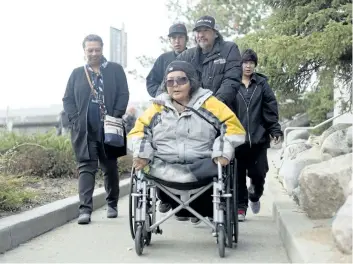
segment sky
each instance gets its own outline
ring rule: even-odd
[[[1,2],[0,30],[2,36],[0,42],[2,61],[1,68],[1,84],[0,109],[10,108],[23,108],[48,106],[54,104],[61,104],[63,96],[69,76],[73,69],[84,64],[83,58],[82,41],[85,36],[92,33],[100,35],[105,43],[109,42],[109,27],[112,26],[120,28],[123,22],[127,33],[128,65],[126,71],[130,92],[130,101],[150,100],[144,82],[139,82],[127,74],[128,70],[133,69],[144,70],[141,72],[145,77],[149,69],[142,69],[135,57],[143,55],[158,57],[163,49],[159,41],[159,36],[168,34],[170,23],[165,5],[164,0],[84,0],[45,0],[6,0]],[[108,48],[104,53],[108,56]]]

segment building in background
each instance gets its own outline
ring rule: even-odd
[[[115,62],[121,65],[125,68],[127,67],[127,33],[125,32],[124,23],[121,29],[119,29],[111,26],[110,29],[110,55],[109,60],[113,62]]]

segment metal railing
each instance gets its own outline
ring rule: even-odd
[[[330,118],[315,126],[311,127],[289,127],[285,128],[284,132],[284,136],[283,140],[284,146],[285,148],[287,145],[287,136],[289,129],[290,131],[295,130],[314,130],[321,127],[326,124],[343,115],[350,112],[351,111],[347,111],[335,116],[334,116]]]

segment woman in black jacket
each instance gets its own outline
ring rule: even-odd
[[[129,98],[129,94],[126,76],[123,69],[119,64],[107,61],[103,55],[103,41],[98,35],[88,35],[83,42],[83,47],[87,63],[87,65],[74,69],[68,81],[63,101],[64,110],[67,114],[69,120],[72,125],[71,132],[71,141],[78,165],[79,173],[79,192],[80,204],[79,209],[80,215],[78,221],[79,224],[88,224],[91,219],[91,215],[93,208],[92,196],[95,184],[95,175],[98,170],[98,161],[103,172],[107,196],[106,200],[108,205],[107,218],[114,218],[118,216],[117,207],[119,192],[119,183],[117,163],[117,158],[126,155],[126,137],[125,140],[125,146],[117,148],[104,144],[104,130],[103,121],[106,114],[118,118],[122,118],[126,110]],[[94,97],[87,76],[88,74],[94,90]],[[87,70],[87,75],[86,74],[84,66]]]

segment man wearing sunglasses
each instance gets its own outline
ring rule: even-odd
[[[146,84],[148,93],[152,97],[156,97],[162,90],[159,89],[163,81],[164,73],[167,67],[171,62],[175,60],[178,55],[183,52],[186,48],[187,40],[188,42],[187,30],[184,24],[178,23],[173,25],[169,29],[169,35],[168,35],[173,51],[168,52],[164,53],[158,57],[146,79]]]
[[[238,47],[234,42],[224,41],[222,36],[216,28],[215,19],[210,16],[204,16],[198,19],[193,30],[195,34],[196,47],[186,50],[177,57],[177,60],[186,61],[191,63],[196,67],[202,87],[211,90],[217,98],[225,103],[234,112],[235,108],[234,103],[235,103],[236,89],[240,87],[242,76],[242,62],[240,53]]]

